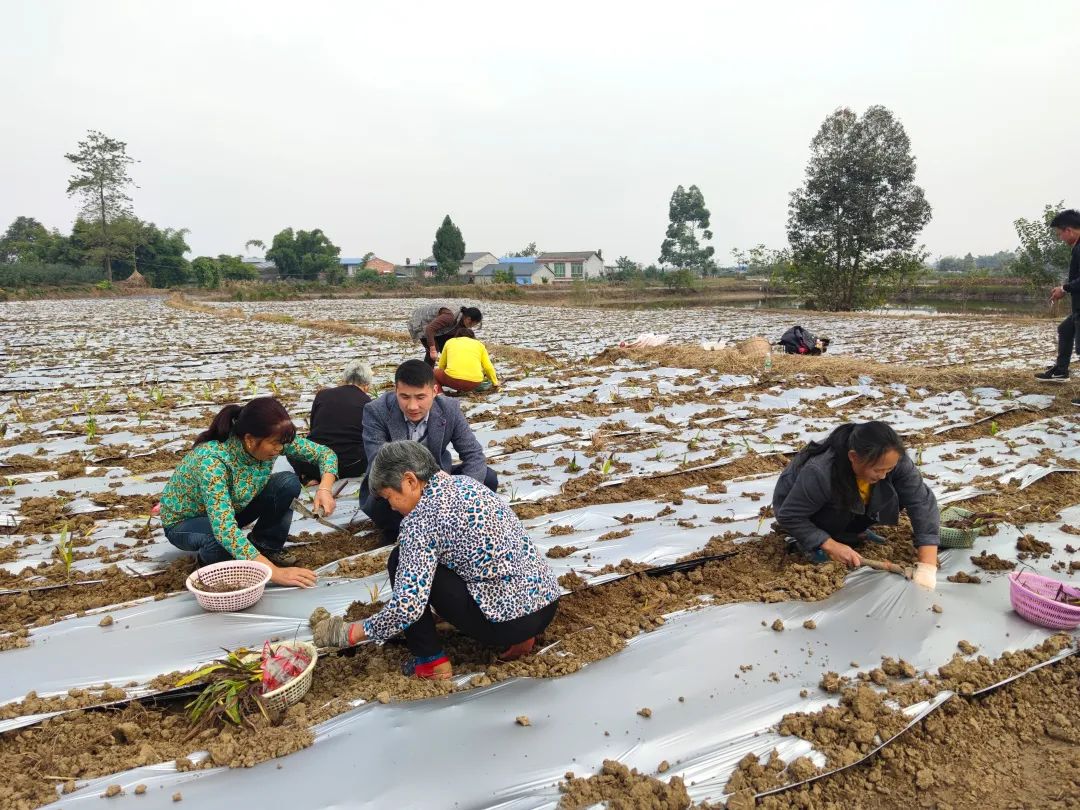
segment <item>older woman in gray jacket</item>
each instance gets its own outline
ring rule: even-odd
[[[908,511],[918,558],[914,580],[923,587],[934,588],[936,580],[940,519],[937,501],[910,458],[900,437],[886,423],[874,422],[842,425],[821,442],[811,442],[789,464],[780,477],[774,492],[773,507],[778,524],[790,535],[795,546],[814,561],[822,562],[831,559],[856,568],[863,560],[854,547],[868,542],[885,542],[870,529],[877,524],[897,525],[901,509]]]

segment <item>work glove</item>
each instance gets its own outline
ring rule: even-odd
[[[937,567],[929,563],[917,562],[912,577],[913,582],[918,585],[929,590],[935,590],[937,579]]]
[[[350,646],[349,639],[349,624],[340,616],[333,617],[319,621],[313,629],[314,641],[315,646],[319,648],[335,647],[340,648]]]

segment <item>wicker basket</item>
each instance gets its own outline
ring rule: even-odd
[[[256,561],[231,560],[199,568],[187,577],[186,588],[193,593],[201,607],[208,611],[238,611],[250,607],[259,601],[272,574],[269,566]],[[194,584],[197,578],[207,585],[218,585],[222,584],[234,586],[235,590],[222,593],[210,593],[199,590]]]
[[[312,683],[313,673],[318,658],[317,649],[313,644],[303,641],[285,641],[273,646],[302,650],[310,656],[310,661],[303,671],[291,681],[281,687],[261,695],[268,708],[276,712],[281,712],[300,701],[310,689]]]
[[[983,534],[984,530],[980,528],[965,529],[942,526],[939,533],[939,545],[943,548],[954,548],[967,549],[973,547],[975,538]],[[971,517],[974,513],[968,510],[956,507],[946,507],[941,514],[941,522],[961,520]]]
[[[1080,625],[1080,607],[1057,601],[1058,597],[1063,594],[1069,598],[1080,599],[1080,588],[1062,583],[1056,580],[1029,572],[1009,573],[1010,589],[1010,598],[1013,608],[1025,619],[1040,626],[1056,630],[1072,630]]]

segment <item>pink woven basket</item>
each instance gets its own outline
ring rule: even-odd
[[[1044,627],[1057,630],[1070,630],[1080,626],[1080,606],[1074,606],[1058,600],[1061,596],[1071,599],[1080,599],[1080,588],[1064,584],[1056,580],[1029,572],[1009,573],[1011,603],[1016,612],[1029,621]]]
[[[222,612],[243,610],[257,603],[261,598],[272,573],[269,566],[256,561],[231,560],[199,568],[187,577],[186,588],[193,593],[201,607],[208,611]],[[220,594],[200,591],[195,584],[197,578],[209,586],[228,585],[234,589]]]

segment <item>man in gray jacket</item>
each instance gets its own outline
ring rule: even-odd
[[[494,492],[498,486],[497,474],[487,466],[485,454],[455,401],[435,394],[435,380],[432,368],[420,360],[410,360],[400,364],[395,373],[395,391],[384,394],[366,405],[363,414],[363,441],[366,458],[373,460],[383,444],[392,441],[408,440],[420,442],[429,450],[443,471],[455,475],[464,475],[479,481]],[[402,516],[391,509],[388,502],[370,491],[366,477],[361,486],[359,496],[361,508],[383,532],[384,539],[390,543],[396,542]],[[454,465],[448,448],[452,445],[462,462]]]

